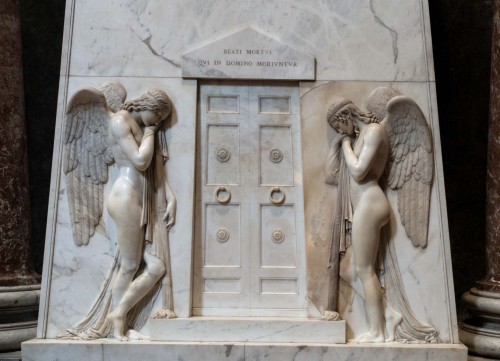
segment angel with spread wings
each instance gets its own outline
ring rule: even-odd
[[[355,273],[361,282],[369,327],[369,331],[357,337],[353,342],[368,343],[399,340],[403,339],[407,342],[438,342],[437,332],[433,327],[417,320],[408,302],[400,275],[395,249],[385,226],[390,222],[392,210],[384,189],[385,185],[397,192],[399,213],[407,235],[415,247],[425,248],[427,243],[430,197],[433,174],[433,154],[431,134],[423,113],[414,101],[391,88],[379,87],[370,94],[367,106],[368,112],[364,112],[346,98],[334,98],[327,112],[327,122],[340,135],[332,141],[325,169],[326,183],[339,185],[335,215],[329,270],[338,277],[339,267],[339,257],[350,245],[353,254]],[[380,284],[378,268],[383,263],[385,290]],[[330,314],[336,314],[337,300],[329,300]],[[338,297],[338,293],[330,291],[329,297]],[[332,284],[339,284],[333,280]]]
[[[173,311],[168,238],[168,230],[175,222],[176,200],[166,178],[164,165],[168,157],[163,120],[170,115],[172,106],[169,98],[162,90],[154,88],[135,100],[125,101],[126,91],[120,83],[112,81],[103,85],[100,89],[90,88],[79,90],[70,100],[66,117],[64,168],[74,241],[78,245],[87,245],[101,221],[104,204],[104,187],[108,179],[108,165],[114,162],[118,169],[118,176],[107,195],[106,207],[116,226],[118,250],[113,264],[99,296],[88,315],[77,325],[67,330],[63,337],[89,339],[105,337],[113,331],[115,339],[143,338],[137,331],[147,320],[153,303],[163,285],[164,293],[164,310],[158,313],[160,317],[176,317]]]

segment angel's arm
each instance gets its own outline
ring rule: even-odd
[[[340,160],[341,154],[340,150],[342,137],[338,137],[332,141],[329,152],[327,156],[324,173],[325,179],[325,183],[332,185],[336,185],[338,182],[338,178],[340,167]]]
[[[132,130],[128,124],[123,119],[119,118],[112,121],[112,131],[114,136],[124,153],[138,171],[142,171],[146,170],[150,164],[154,153],[154,134],[156,127],[146,127],[140,145],[138,145],[133,135]]]
[[[378,148],[381,142],[381,129],[377,126],[373,126],[367,129],[365,136],[363,138],[363,146],[358,158],[356,156],[352,148],[352,138],[346,137],[342,139],[342,147],[344,154],[346,164],[352,176],[356,182],[362,181],[370,171],[377,158]]]

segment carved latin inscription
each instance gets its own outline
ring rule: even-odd
[[[263,79],[314,80],[315,74],[315,62],[312,56],[305,54],[251,28],[247,28],[221,39],[215,41],[202,47],[184,54],[182,58],[182,76],[196,78],[228,78]]]

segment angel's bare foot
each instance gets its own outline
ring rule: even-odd
[[[372,334],[371,332],[367,332],[363,334],[362,334],[356,338],[350,341],[354,343],[383,343],[384,341],[384,335],[382,334]]]
[[[109,313],[107,317],[108,318],[110,322],[112,322],[114,330],[114,338],[119,341],[128,341],[128,337],[125,334],[125,319],[119,315],[114,311],[110,313]]]
[[[142,334],[136,330],[135,329],[131,329],[126,332],[126,336],[127,336],[129,340],[150,340],[150,337],[147,336]]]
[[[391,342],[395,341],[395,336],[396,330],[398,326],[402,321],[402,315],[391,307],[387,305],[385,315],[386,325],[386,329],[388,337],[387,336],[386,342]]]
[[[341,320],[341,317],[339,313],[334,311],[325,311],[321,319],[325,321],[336,321]]]
[[[176,318],[176,315],[174,311],[169,309],[160,309],[150,318],[155,319],[169,319]]]

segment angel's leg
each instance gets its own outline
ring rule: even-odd
[[[132,282],[118,304],[114,311],[116,313],[126,315],[131,308],[144,297],[165,273],[165,265],[161,259],[145,251],[144,256],[146,267],[142,273]]]
[[[353,216],[352,243],[356,271],[362,283],[365,298],[366,310],[370,327],[369,332],[361,335],[353,341],[358,342],[384,342],[385,326],[383,303],[383,294],[381,286],[375,270],[375,266],[379,244],[381,227],[388,222],[389,212],[384,203],[382,208],[373,203],[373,199],[364,203],[362,199],[358,204]]]
[[[143,230],[140,226],[140,219],[142,210],[139,198],[136,194],[127,187],[127,182],[123,182],[119,179],[112,188],[123,190],[120,192],[111,192],[108,202],[108,210],[116,225],[117,231],[117,242],[120,252],[120,266],[115,280],[113,284],[112,295],[114,311],[107,316],[113,322],[115,339],[123,340],[127,339],[125,335],[126,317],[126,313],[120,312],[116,312],[116,308],[121,302],[132,283],[133,278],[139,268],[142,257],[143,235]],[[128,192],[123,192],[124,188]]]
[[[118,244],[120,251],[120,266],[116,278],[114,282],[112,291],[113,295],[113,306],[116,307],[122,299],[132,282],[134,276],[139,268],[141,259],[141,253],[134,250],[135,247],[124,247],[123,241],[134,238],[134,243],[139,243],[142,247],[142,241],[138,241],[142,236],[142,232],[136,233],[134,237],[130,233],[126,234],[119,230],[118,233]]]
[[[384,313],[386,325],[387,335],[386,342],[391,342],[395,341],[396,337],[396,330],[398,326],[402,321],[402,315],[391,307],[384,295]]]

